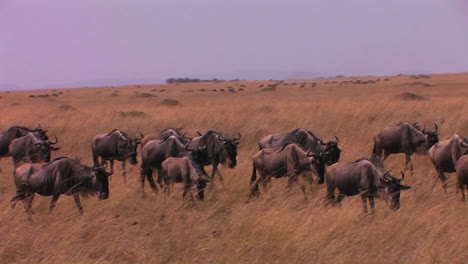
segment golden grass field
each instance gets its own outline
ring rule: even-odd
[[[360,197],[346,197],[341,208],[325,208],[322,204],[325,194],[325,185],[312,185],[306,202],[298,186],[287,192],[285,179],[273,180],[271,189],[246,205],[251,173],[251,157],[258,149],[257,142],[263,136],[271,133],[286,132],[298,127],[308,129],[325,139],[339,138],[342,150],[341,161],[351,161],[371,153],[374,135],[380,128],[404,121],[419,122],[433,129],[433,121],[440,125],[441,139],[447,139],[455,133],[468,136],[468,74],[445,74],[417,80],[407,76],[372,77],[285,81],[296,85],[279,85],[275,92],[262,92],[258,86],[272,81],[229,82],[66,89],[0,93],[0,129],[5,130],[14,124],[35,127],[38,123],[52,135],[57,135],[61,149],[52,155],[81,158],[82,163],[91,164],[91,139],[97,134],[119,128],[133,135],[138,131],[148,133],[168,127],[183,127],[188,136],[196,136],[195,131],[219,130],[227,137],[242,133],[236,169],[220,168],[225,177],[225,191],[218,182],[203,202],[183,201],[180,189],[176,188],[172,198],[164,199],[163,192],[141,199],[138,166],[128,165],[127,184],[123,183],[118,162],[110,183],[110,199],[103,201],[93,197],[82,199],[84,215],[80,216],[71,197],[61,196],[52,214],[48,214],[49,197],[35,196],[33,222],[28,221],[21,204],[11,210],[9,201],[15,193],[11,158],[2,158],[0,165],[0,263],[468,263],[468,204],[463,204],[455,187],[455,174],[449,175],[448,196],[444,194],[440,182],[433,186],[436,173],[427,156],[413,156],[415,176],[408,174],[403,183],[413,186],[411,190],[402,192],[400,210],[392,212],[384,201],[378,200],[374,215],[363,215]],[[404,154],[390,156],[385,165],[396,173],[404,168]],[[404,100],[401,96],[405,91],[424,96],[427,100]],[[339,85],[342,80],[381,80],[375,83]],[[231,86],[236,89],[245,84],[245,90],[236,93],[210,91]],[[167,98],[179,100],[180,104],[175,106],[160,105],[160,101]],[[46,98],[32,98],[28,95],[59,93],[63,94]],[[142,111],[143,115],[121,114],[128,111]],[[421,86],[414,82],[426,82],[433,86]],[[302,81],[307,83],[305,88],[299,88]]]

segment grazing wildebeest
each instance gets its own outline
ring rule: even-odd
[[[335,136],[336,141],[331,140],[324,143],[320,138],[316,136],[311,132],[302,128],[298,128],[286,134],[271,134],[263,137],[259,142],[259,150],[266,148],[282,147],[291,143],[297,144],[305,151],[309,150],[314,153],[323,153],[328,152],[329,157],[328,164],[329,165],[339,161],[341,150],[338,146],[338,138]]]
[[[163,161],[170,157],[180,157],[187,156],[192,150],[187,147],[188,143],[184,145],[184,144],[178,136],[171,135],[163,139],[158,139],[149,141],[142,149],[142,163],[140,169],[141,183],[142,189],[142,193],[144,196],[144,190],[145,178],[147,179],[152,189],[156,192],[156,186],[154,182],[153,176],[153,170],[156,169],[158,174],[157,181],[161,186],[163,180],[162,178],[161,165]]]
[[[194,185],[197,187],[197,193],[196,197],[200,200],[204,200],[204,190],[206,186],[206,178],[203,171],[203,166],[200,162],[205,160],[208,154],[205,147],[200,147],[196,149],[188,149],[186,145],[187,150],[191,152],[182,157],[170,157],[163,161],[161,165],[162,169],[162,174],[161,178],[164,183],[166,195],[168,194],[172,183],[176,182],[184,184],[183,198],[185,198],[187,192],[190,192],[190,199],[193,200],[193,196],[191,190]]]
[[[468,138],[463,138],[455,133],[450,139],[438,142],[429,149],[428,153],[438,173],[438,177],[442,182],[444,190],[446,191],[446,177],[444,173],[452,173],[456,171],[457,162],[460,157],[468,152]]]
[[[327,186],[327,190],[326,203],[340,204],[345,196],[361,195],[364,211],[367,212],[367,201],[368,199],[372,210],[374,207],[374,197],[383,198],[390,201],[390,209],[397,210],[400,206],[400,190],[409,190],[411,186],[401,185],[405,173],[401,172],[402,178],[398,179],[390,175],[389,171],[385,171],[380,160],[374,159],[363,158],[353,162],[339,162],[327,167],[325,175]],[[339,189],[339,194],[335,201],[335,188]]]
[[[121,161],[122,163],[122,174],[124,182],[126,182],[126,160],[130,158],[130,164],[134,165],[138,163],[137,158],[137,145],[141,143],[141,139],[145,136],[139,131],[140,138],[131,138],[124,132],[118,129],[113,129],[110,133],[106,134],[101,134],[94,137],[92,144],[92,151],[94,166],[95,167],[99,166],[99,156],[101,159],[101,166],[106,160],[110,160],[110,169],[113,174],[113,166],[114,160]]]
[[[80,213],[83,211],[79,196],[81,194],[99,194],[99,200],[103,200],[109,198],[108,177],[112,174],[105,171],[105,167],[97,167],[91,168],[66,157],[59,157],[47,163],[26,163],[20,166],[15,170],[14,175],[16,190],[16,194],[11,200],[13,207],[19,199],[24,202],[26,213],[31,214],[31,206],[35,193],[45,196],[52,196],[49,208],[49,213],[52,211],[60,195],[64,194],[68,196],[73,195],[75,203]]]
[[[464,155],[458,159],[457,164],[456,170],[457,180],[457,184],[462,196],[462,200],[465,201],[465,196],[464,189],[465,185],[468,191],[468,154]]]
[[[220,163],[226,165],[230,168],[234,168],[237,164],[237,146],[240,142],[239,141],[241,138],[241,134],[237,133],[239,137],[233,138],[223,138],[221,134],[213,130],[209,130],[206,134],[198,137],[193,138],[189,145],[193,148],[205,147],[208,153],[208,157],[202,162],[204,166],[212,165],[212,171],[211,175],[212,185],[213,186],[215,173],[220,180],[222,185],[224,186],[223,177],[218,167]]]
[[[141,141],[141,148],[143,148],[149,141],[157,139],[163,139],[168,137],[172,135],[180,138],[181,142],[185,144],[191,139],[184,136],[186,135],[181,133],[181,128],[167,128],[159,132],[149,134],[144,137]]]
[[[23,137],[17,138],[11,141],[9,148],[9,152],[12,156],[13,162],[15,168],[22,163],[30,163],[45,162],[49,162],[51,157],[51,151],[60,150],[52,145],[59,143],[56,137],[54,142],[47,140],[41,140],[36,138],[33,133],[29,132]]]
[[[47,131],[42,129],[39,125],[36,129],[31,129],[26,127],[18,126],[14,126],[12,127],[11,127],[3,133],[1,134],[0,139],[0,157],[7,157],[11,155],[9,152],[9,146],[12,140],[22,137],[29,133],[33,133],[33,134],[37,139],[42,140],[48,140],[48,138],[46,134]]]
[[[266,188],[270,178],[274,178],[289,177],[288,184],[289,188],[303,172],[303,177],[311,184],[313,180],[309,172],[316,170],[318,174],[318,184],[323,184],[324,180],[324,173],[325,161],[323,155],[304,151],[301,147],[293,143],[291,143],[281,149],[279,148],[270,148],[262,149],[253,156],[253,169],[250,184],[250,194],[249,199],[259,195],[258,183],[262,183],[266,190]],[[305,187],[303,184],[301,188],[305,196]],[[257,177],[257,172],[258,171],[259,177]]]
[[[411,160],[411,155],[418,153],[426,154],[428,149],[439,141],[438,125],[434,122],[435,131],[429,131],[424,128],[421,132],[416,123],[412,124],[408,122],[402,122],[395,126],[384,128],[380,130],[374,138],[374,144],[372,156],[381,160],[381,161],[385,161],[390,154],[404,153],[406,158],[406,164],[405,171],[410,170],[413,174],[413,166]]]

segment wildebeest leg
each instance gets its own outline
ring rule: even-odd
[[[364,213],[367,213],[368,211],[367,205],[367,201],[368,195],[366,194],[361,194],[361,196],[363,207]]]
[[[151,168],[144,168],[143,165],[140,169],[140,175],[141,187],[142,197],[145,197],[144,187],[145,183],[146,173],[147,175],[147,170]]]
[[[112,174],[113,173],[113,169],[114,161],[112,158],[110,161],[110,173]],[[105,164],[105,161],[104,162]]]
[[[385,150],[384,151],[384,156],[382,160],[382,162],[386,160],[390,155],[391,153]]]
[[[14,208],[16,204],[19,200],[23,200],[26,199],[25,193],[20,193],[16,192],[18,193],[10,200],[11,206],[11,208]]]
[[[344,194],[340,192],[337,197],[335,203],[336,205],[341,206],[342,201],[345,197],[345,194]]]
[[[369,200],[371,211],[372,212],[373,212],[375,205],[374,196],[369,196],[368,198]]]
[[[335,194],[334,194],[336,187],[334,185],[330,184],[327,183],[327,194],[324,203],[326,206],[329,205],[334,205],[335,203]]]
[[[223,182],[223,177],[218,167],[218,165],[213,165],[213,175],[215,172],[217,176],[218,176],[221,183],[223,189],[225,189],[224,180]],[[214,183],[214,179],[213,177],[213,181]]]
[[[83,210],[80,200],[79,194],[74,194],[73,197],[75,203],[77,208],[78,208],[79,212],[82,216],[83,213]]]
[[[447,188],[446,177],[444,173],[441,169],[437,168],[438,178],[439,179],[442,181],[442,186],[446,195],[447,195]],[[437,178],[436,179],[434,183],[435,186],[437,179]]]
[[[32,202],[34,198],[35,194],[34,193],[32,194],[25,194],[25,199],[23,200],[24,204],[25,211],[27,214],[29,219],[31,219],[31,214],[35,213],[31,210],[32,206]]]
[[[126,184],[126,164],[125,160],[121,162],[123,163],[121,165],[122,171],[122,173],[124,184]]]
[[[411,159],[411,155],[409,154],[405,154],[405,163],[406,161],[405,171],[409,170],[414,177],[414,170]]]
[[[258,177],[252,182],[251,181],[250,190],[250,194],[248,200],[245,202],[247,202],[253,197],[259,197],[260,193],[258,186],[258,185],[260,182],[265,180],[263,174],[259,173]]]
[[[461,179],[458,179],[457,186],[458,184],[457,188],[458,186],[457,192],[457,194],[459,189],[461,192],[462,197],[462,201],[465,202],[464,184],[461,181]],[[468,186],[467,187],[468,189]]]
[[[54,194],[52,197],[49,208],[49,214],[52,213],[53,209],[54,208],[56,203],[60,196],[60,194]]]

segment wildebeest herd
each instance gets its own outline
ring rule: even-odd
[[[226,138],[219,132],[210,130],[203,134],[197,131],[199,136],[190,139],[178,129],[169,128],[144,136],[141,132],[134,138],[123,131],[115,129],[108,133],[95,136],[91,144],[93,163],[92,167],[84,165],[76,160],[65,157],[57,157],[51,161],[51,152],[60,149],[54,146],[58,143],[57,137],[50,141],[46,131],[39,126],[33,129],[20,126],[12,126],[0,135],[0,157],[12,157],[14,168],[14,180],[16,187],[16,195],[10,200],[13,207],[19,199],[24,202],[26,212],[30,217],[32,201],[36,193],[45,196],[51,196],[50,213],[60,196],[64,194],[73,197],[78,210],[83,213],[79,194],[98,194],[99,200],[109,198],[109,184],[108,177],[113,174],[113,160],[122,161],[122,174],[125,183],[126,179],[125,165],[127,158],[133,166],[138,163],[137,158],[138,147],[140,144],[141,155],[140,178],[142,195],[145,196],[144,187],[146,179],[154,191],[161,187],[167,195],[171,190],[172,183],[183,183],[183,198],[188,194],[192,201],[194,194],[200,200],[204,200],[204,193],[208,182],[212,186],[216,176],[224,187],[223,177],[218,167],[222,164],[234,169],[237,164],[237,146],[240,142],[241,134],[233,138]],[[341,162],[338,136],[333,140],[325,141],[308,130],[299,128],[284,134],[273,134],[265,136],[259,140],[259,150],[252,158],[252,173],[250,181],[250,189],[247,202],[260,195],[259,184],[267,191],[272,178],[288,177],[288,188],[296,183],[303,182],[300,186],[305,195],[306,183],[310,184],[314,182],[314,173],[318,184],[327,183],[327,193],[324,201],[324,205],[339,205],[345,196],[361,195],[364,211],[367,212],[367,200],[374,209],[374,198],[382,198],[388,201],[391,209],[396,210],[400,207],[400,191],[412,188],[401,183],[405,176],[403,171],[399,179],[385,169],[383,163],[391,153],[404,153],[406,157],[406,171],[414,172],[410,157],[415,153],[428,154],[446,191],[446,178],[444,173],[456,172],[458,181],[457,185],[465,201],[464,188],[468,186],[468,139],[456,134],[444,141],[439,141],[439,126],[434,123],[434,131],[419,127],[417,123],[402,122],[397,125],[381,129],[374,138],[374,145],[371,157],[363,157],[351,162]],[[206,173],[204,166],[212,166],[211,176]],[[107,161],[110,162],[110,172],[105,171],[108,167]],[[157,172],[156,182],[153,176],[153,172]],[[304,181],[298,180],[301,175]],[[338,195],[334,196],[337,188]]]

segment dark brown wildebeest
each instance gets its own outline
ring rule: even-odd
[[[16,194],[11,200],[13,208],[18,200],[24,201],[26,213],[30,216],[32,203],[35,193],[45,196],[52,196],[49,208],[49,213],[52,211],[61,194],[69,195],[73,195],[75,203],[80,213],[83,212],[79,196],[81,194],[99,194],[99,200],[103,200],[109,197],[108,177],[112,174],[105,171],[105,167],[99,167],[91,168],[66,157],[59,157],[47,163],[26,163],[20,166],[15,170],[14,175],[16,190]]]
[[[197,187],[197,193],[196,197],[200,200],[204,200],[204,189],[205,189],[207,180],[204,174],[203,165],[199,162],[207,159],[207,152],[205,147],[200,147],[197,149],[192,150],[188,149],[190,152],[186,156],[180,157],[170,157],[163,161],[161,165],[162,169],[162,174],[161,178],[164,183],[166,195],[170,193],[171,184],[175,182],[182,183],[184,184],[183,199],[189,191],[190,195],[190,199],[193,200],[193,196],[191,190],[194,185]]]
[[[33,134],[37,139],[42,140],[48,140],[48,138],[46,134],[47,131],[42,129],[39,125],[36,129],[31,129],[26,127],[18,126],[13,126],[1,134],[0,139],[0,157],[7,157],[11,155],[9,152],[9,146],[12,140],[22,137],[29,133],[33,133]]]
[[[468,154],[466,154],[464,155],[458,159],[457,164],[456,170],[457,180],[457,184],[462,196],[462,200],[465,201],[465,195],[464,191],[465,185],[468,191]]]
[[[214,180],[214,176],[217,175],[220,180],[222,185],[224,186],[223,177],[218,167],[220,163],[223,164],[230,168],[235,168],[237,164],[237,146],[240,142],[239,141],[241,138],[241,134],[237,133],[239,137],[231,138],[225,138],[219,133],[213,130],[209,130],[206,134],[198,137],[193,138],[189,146],[193,148],[205,147],[208,153],[208,157],[201,163],[205,166],[212,165],[211,182],[212,180],[211,186],[213,186]]]
[[[149,134],[144,137],[141,142],[141,148],[149,142],[149,141],[157,139],[163,139],[168,137],[172,135],[180,138],[181,142],[185,144],[191,139],[184,136],[186,135],[181,133],[181,128],[167,128],[159,132]]]
[[[400,190],[409,190],[411,186],[401,185],[405,173],[401,172],[402,178],[398,179],[390,175],[389,171],[385,171],[380,160],[374,159],[363,158],[353,162],[339,162],[327,167],[325,175],[327,184],[327,190],[326,203],[337,204],[339,205],[345,196],[349,196],[360,195],[363,203],[364,212],[367,212],[367,200],[369,200],[371,211],[374,207],[374,197],[382,198],[390,202],[390,209],[397,210],[400,206]],[[339,194],[335,201],[335,192],[338,187]]]
[[[98,167],[101,163],[101,167],[105,163],[106,159],[110,161],[110,169],[113,174],[113,166],[114,160],[121,161],[122,163],[122,174],[124,182],[126,182],[126,172],[125,168],[127,159],[130,159],[130,164],[134,165],[138,163],[137,158],[137,146],[141,143],[141,139],[145,136],[139,132],[141,138],[131,138],[124,132],[118,129],[113,129],[110,133],[97,135],[93,140],[92,145],[93,166]],[[99,157],[101,158],[101,162],[99,163]]]
[[[302,174],[306,181],[312,184],[313,180],[309,172],[316,170],[318,174],[318,184],[323,184],[324,180],[324,169],[318,169],[316,167],[322,167],[324,168],[325,164],[323,157],[319,154],[304,151],[301,147],[293,143],[281,148],[269,148],[263,149],[258,152],[252,157],[253,161],[253,169],[250,181],[250,192],[249,199],[255,196],[259,197],[259,191],[258,184],[261,182],[266,190],[266,188],[270,178],[274,178],[289,177],[288,184],[288,188],[297,180],[298,176]],[[305,187],[303,184],[301,188],[305,196]],[[257,177],[257,172],[258,171],[259,177]]]
[[[429,149],[428,153],[436,169],[438,174],[438,178],[442,181],[443,187],[446,193],[446,177],[444,173],[452,173],[456,171],[456,167],[458,159],[463,155],[468,153],[468,138],[463,138],[455,133],[450,139],[438,142]]]
[[[164,139],[158,139],[149,141],[142,149],[142,163],[140,169],[140,177],[142,189],[142,194],[144,197],[144,189],[145,179],[147,179],[152,189],[156,192],[156,186],[153,177],[153,170],[156,169],[158,174],[157,181],[161,186],[163,184],[162,173],[161,171],[162,169],[161,165],[163,161],[170,157],[181,157],[189,155],[192,150],[187,147],[188,143],[184,145],[180,138],[177,136],[171,135]]]
[[[45,162],[49,162],[51,157],[51,151],[60,150],[52,145],[59,143],[56,137],[54,142],[47,140],[40,140],[35,137],[33,133],[30,132],[23,137],[17,138],[11,141],[9,148],[9,153],[11,154],[13,162],[15,168],[22,163],[30,163]]]
[[[374,138],[374,144],[372,156],[381,160],[382,162],[386,160],[390,154],[404,153],[406,158],[406,164],[405,171],[409,169],[413,175],[413,166],[411,162],[411,155],[418,153],[426,154],[429,148],[439,141],[438,125],[434,123],[435,131],[429,131],[424,128],[422,131],[417,127],[417,123],[412,124],[408,122],[402,122],[395,126],[384,128],[380,130]]]
[[[302,128],[298,128],[286,134],[272,134],[265,136],[259,140],[259,149],[281,147],[283,147],[291,143],[297,144],[305,151],[309,150],[314,153],[323,153],[327,152],[329,157],[326,164],[330,165],[334,163],[339,161],[341,150],[338,146],[338,138],[335,136],[336,141],[331,140],[324,143],[320,138],[316,136],[311,132]]]

